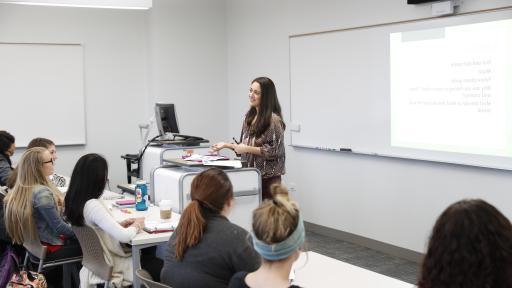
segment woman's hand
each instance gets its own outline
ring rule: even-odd
[[[122,227],[126,228],[130,226],[135,222],[135,218],[131,218],[127,219],[119,223]]]
[[[234,144],[222,142],[217,142],[219,143],[213,144],[210,148],[210,152],[216,152],[222,149],[227,148],[235,150],[233,146]]]
[[[132,226],[136,228],[138,233],[139,232],[145,227],[144,220],[144,218],[136,218],[132,220],[134,220],[134,222],[129,226]]]
[[[245,145],[247,144],[233,144],[233,148],[236,153],[239,154],[243,154],[248,152],[248,148],[249,146]]]

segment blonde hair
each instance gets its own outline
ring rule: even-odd
[[[17,167],[18,173],[16,182],[12,191],[8,193],[4,200],[5,212],[5,223],[7,232],[16,244],[23,244],[24,238],[23,230],[28,230],[30,238],[34,238],[36,231],[33,219],[33,193],[37,186],[46,186],[52,191],[54,199],[60,213],[62,209],[62,197],[56,187],[52,184],[44,173],[43,169],[44,161],[44,152],[49,150],[39,147],[27,149],[21,157]]]
[[[268,244],[272,244],[279,243],[285,240],[294,232],[297,227],[299,219],[299,211],[297,203],[290,200],[288,191],[285,187],[278,184],[271,185],[272,200],[265,200],[253,213],[253,228],[254,234],[259,240]]]

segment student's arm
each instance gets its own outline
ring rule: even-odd
[[[238,242],[236,249],[234,249],[235,252],[232,259],[232,264],[235,272],[242,271],[252,272],[256,270],[260,267],[261,263],[261,256],[254,249],[252,245],[252,238],[245,232],[243,237]]]
[[[58,212],[54,198],[52,193],[46,186],[43,191],[36,193],[34,201],[34,209],[39,211],[44,219],[48,224],[56,233],[56,234],[63,235],[67,237],[75,237],[70,225],[66,223]]]
[[[3,159],[0,159],[0,186],[5,186],[10,175],[12,170],[11,167],[7,161]]]
[[[84,207],[84,219],[88,222],[94,224],[107,233],[113,238],[123,243],[127,243],[131,241],[135,236],[139,230],[137,227],[138,223],[135,223],[130,226],[125,228],[120,225],[112,216],[101,203],[100,200],[94,199],[87,201]]]

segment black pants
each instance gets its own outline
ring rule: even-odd
[[[56,288],[65,287],[63,288],[79,287],[79,272],[81,268],[81,262],[75,262],[73,263],[65,264],[63,265],[45,268],[43,271],[43,275],[45,275],[49,287]],[[76,239],[66,239],[64,245],[54,252],[48,252],[44,261],[49,261],[67,258],[77,257],[82,255],[81,247]],[[37,266],[39,261],[36,257],[31,256],[31,261],[33,262],[32,269],[33,271],[37,270]]]
[[[159,282],[160,282],[160,273],[162,269],[163,265],[163,260],[162,260],[156,256],[156,246],[152,246],[152,247],[145,248],[141,250],[141,265],[142,269],[148,271],[154,281]],[[134,271],[136,270],[134,266]]]

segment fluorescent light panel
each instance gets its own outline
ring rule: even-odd
[[[15,4],[29,5],[52,6],[74,7],[97,8],[125,9],[150,9],[152,6],[152,0],[0,0],[0,3]]]

